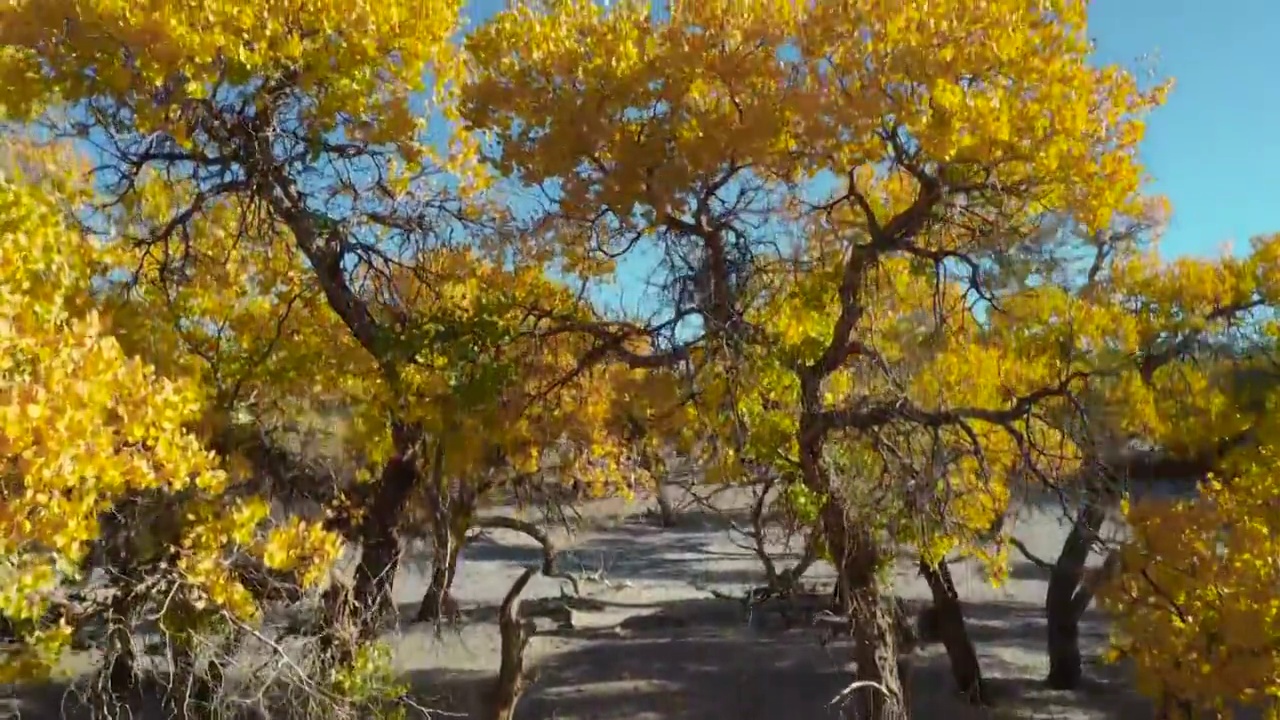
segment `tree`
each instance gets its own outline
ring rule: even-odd
[[[328,507],[327,525],[361,545],[353,593],[363,640],[375,633],[399,560],[405,512],[421,499],[441,541],[466,532],[478,488],[531,474],[550,450],[559,453],[563,474],[608,474],[621,456],[606,440],[615,389],[635,397],[636,372],[599,365],[599,354],[563,329],[543,334],[537,318],[561,314],[565,289],[544,278],[545,263],[502,229],[508,210],[478,194],[488,176],[470,160],[476,142],[465,133],[430,133],[428,115],[453,120],[456,83],[465,69],[454,42],[461,2],[408,0],[371,6],[365,3],[211,6],[194,16],[183,3],[158,3],[141,12],[129,4],[108,0],[90,3],[12,3],[3,10],[4,74],[21,85],[5,113],[90,147],[103,195],[93,217],[139,269],[113,277],[122,341],[172,374],[201,384],[211,398],[204,429],[212,447],[281,497],[302,498]],[[338,407],[350,415],[345,439],[365,484],[307,466],[282,447],[281,423]],[[440,585],[446,589],[459,542],[441,542]],[[52,49],[69,43],[82,49],[74,57]]]
[[[433,549],[433,576],[418,619],[433,620],[452,602],[448,595],[459,555],[472,528],[495,525],[523,531],[544,545],[547,574],[555,574],[552,548],[545,534],[530,523],[477,515],[486,501],[498,490],[525,490],[531,485],[583,483],[594,495],[627,491],[643,480],[618,415],[624,412],[646,418],[655,410],[676,403],[673,395],[642,372],[605,362],[582,362],[590,350],[589,338],[578,333],[548,332],[542,319],[552,315],[569,322],[581,309],[569,287],[554,281],[533,264],[507,268],[469,248],[420,252],[412,265],[393,277],[386,292],[404,306],[408,324],[401,330],[402,341],[420,349],[404,389],[409,394],[412,416],[429,440],[432,452],[422,468],[427,477],[412,498],[406,530],[429,530]]]
[[[1225,380],[1224,370],[1236,362],[1205,352],[1210,343],[1238,342],[1251,314],[1273,302],[1262,279],[1271,271],[1266,249],[1245,259],[1228,258],[1218,261],[1183,261],[1166,267],[1154,253],[1154,244],[1146,242],[1159,214],[1125,220],[1110,232],[1086,239],[1093,250],[1060,270],[1066,274],[1061,285],[1071,293],[1070,305],[1060,305],[1052,319],[1019,313],[1013,305],[1000,317],[1004,330],[1029,338],[1049,322],[1078,334],[1085,322],[1093,326],[1087,338],[1106,372],[1095,373],[1070,407],[1051,421],[1082,451],[1080,471],[1050,481],[1049,489],[1061,499],[1073,526],[1053,564],[1031,557],[1050,574],[1046,602],[1051,686],[1063,689],[1077,687],[1083,672],[1078,636],[1079,621],[1092,600],[1098,583],[1084,568],[1094,549],[1106,554],[1105,572],[1112,573],[1118,557],[1099,535],[1109,510],[1127,490],[1179,478],[1196,478],[1215,468],[1226,454],[1247,440],[1247,418],[1225,435],[1189,437],[1176,441],[1160,428],[1174,417],[1201,417],[1212,412],[1200,404],[1204,397],[1181,386],[1189,369],[1209,362],[1211,374]]]
[[[17,2],[0,9],[0,31],[7,49],[0,66],[15,88],[5,107],[8,115],[40,124],[57,134],[83,139],[94,147],[101,188],[120,203],[137,193],[139,174],[153,167],[177,190],[171,218],[154,226],[151,240],[162,241],[220,205],[258,229],[259,243],[283,234],[292,240],[290,254],[305,262],[325,301],[378,374],[357,380],[391,388],[380,397],[400,398],[408,356],[396,339],[397,309],[363,293],[364,280],[463,222],[463,210],[453,190],[438,183],[446,170],[469,182],[467,141],[427,135],[425,117],[415,112],[413,103],[424,96],[448,118],[452,81],[460,70],[453,40],[461,3],[448,0],[387,2],[212,4],[193,14],[184,2],[153,3],[141,11],[130,3],[105,0],[92,2]],[[398,401],[385,409],[383,455],[354,533],[363,549],[353,592],[365,637],[373,632],[399,558],[398,521],[418,480],[425,435]],[[61,53],[60,47],[77,47],[76,54]]]
[[[339,550],[338,538],[300,516],[269,528],[267,499],[246,489],[201,442],[199,431],[207,400],[198,384],[161,375],[153,365],[127,353],[111,332],[114,320],[92,283],[113,266],[112,248],[65,225],[66,207],[83,199],[88,189],[69,173],[61,174],[48,162],[68,157],[12,142],[10,161],[0,174],[0,314],[7,319],[0,326],[0,450],[3,509],[0,525],[6,581],[0,611],[19,643],[7,649],[2,667],[8,682],[48,673],[79,627],[96,620],[108,623],[104,669],[113,703],[133,680],[131,628],[145,612],[159,618],[162,628],[177,635],[201,619],[219,614],[248,623],[260,616],[261,605],[239,570],[247,562],[298,576],[304,587],[320,581]],[[110,569],[107,587],[93,597],[77,597],[96,568]]]
[[[1250,255],[1213,262],[1185,259],[1159,266],[1130,267],[1126,279],[1130,292],[1145,298],[1146,316],[1163,317],[1183,332],[1161,336],[1181,351],[1165,353],[1159,368],[1147,375],[1152,392],[1144,408],[1127,412],[1150,419],[1145,429],[1154,444],[1194,461],[1186,464],[1200,481],[1197,497],[1165,500],[1150,498],[1126,502],[1125,511],[1134,535],[1119,551],[1119,577],[1104,587],[1100,598],[1117,619],[1115,650],[1135,660],[1140,688],[1184,713],[1199,709],[1222,712],[1234,703],[1270,707],[1276,669],[1272,625],[1274,584],[1267,535],[1274,528],[1271,408],[1274,396],[1274,316],[1279,238],[1272,236],[1254,239]],[[1210,352],[1228,342],[1236,351],[1223,355]]]
[[[945,304],[936,321],[942,348],[917,380],[901,387],[875,365],[893,347],[880,339],[880,288],[908,269],[939,291],[970,298],[992,295],[988,267],[1034,236],[1030,230],[1049,213],[1072,216],[1089,228],[1103,228],[1114,214],[1137,211],[1140,169],[1134,156],[1146,110],[1159,103],[1164,89],[1142,90],[1124,70],[1090,64],[1083,3],[950,3],[865,9],[853,15],[832,4],[672,2],[661,15],[638,1],[601,6],[569,1],[527,4],[502,13],[467,38],[477,72],[465,93],[463,117],[501,139],[493,161],[501,174],[553,189],[553,214],[567,258],[624,252],[648,243],[672,278],[686,277],[685,290],[667,297],[672,322],[703,338],[705,362],[737,362],[756,344],[742,287],[767,257],[797,256],[802,273],[791,364],[780,374],[780,427],[791,426],[790,465],[814,503],[825,544],[858,617],[858,677],[888,690],[866,701],[871,717],[902,716],[891,629],[879,599],[885,546],[830,453],[864,454],[886,430],[910,437],[944,435],[944,444],[965,449],[949,466],[953,481],[984,484],[1028,457],[1027,438],[1050,429],[1029,426],[1028,412],[1038,401],[1065,396],[1085,371],[1048,361],[1011,363],[1010,349],[973,341],[983,317],[968,304]],[[848,380],[856,372],[882,378],[866,392]],[[815,248],[810,229],[825,228],[827,248]],[[989,514],[988,503],[973,495],[969,512]],[[663,357],[691,357],[683,343]]]

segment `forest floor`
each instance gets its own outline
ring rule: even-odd
[[[528,660],[535,676],[516,715],[521,720],[799,720],[841,717],[828,703],[848,683],[851,649],[845,641],[824,642],[819,628],[749,624],[741,605],[711,593],[739,595],[764,581],[760,563],[734,534],[725,516],[699,509],[683,513],[676,527],[663,529],[644,515],[654,502],[642,499],[632,504],[602,500],[586,508],[593,529],[576,533],[564,554],[564,569],[608,581],[583,583],[582,594],[601,602],[595,611],[575,611],[574,629],[539,632],[529,645]],[[1043,609],[1047,580],[1045,571],[1015,553],[1011,576],[1000,588],[993,588],[976,564],[953,565],[953,574],[965,606],[968,625],[997,704],[992,709],[972,708],[955,695],[945,652],[939,644],[919,649],[910,681],[915,718],[966,720],[985,718],[1090,719],[1151,717],[1150,707],[1129,689],[1120,671],[1096,661],[1106,643],[1105,619],[1091,610],[1082,627],[1088,678],[1083,690],[1056,693],[1043,686],[1047,666]],[[461,564],[455,592],[469,619],[459,628],[408,627],[399,643],[397,663],[418,687],[432,689],[437,707],[467,714],[491,685],[499,659],[495,608],[521,568],[538,562],[538,548],[519,535],[495,532],[490,540],[471,546]],[[1039,558],[1055,558],[1068,529],[1062,509],[1048,504],[1022,512],[1014,533]],[[395,591],[403,616],[412,618],[426,582],[423,570],[402,575]],[[928,588],[906,560],[897,571],[896,592],[906,600],[927,601]],[[559,596],[560,583],[538,577],[525,597]],[[744,509],[744,498],[718,497],[718,507],[730,517]],[[805,578],[830,587],[833,572],[821,562]]]
[[[582,595],[594,601],[593,609],[575,611],[571,630],[540,623],[526,653],[532,681],[517,711],[518,720],[811,720],[841,717],[828,703],[849,681],[850,646],[841,638],[825,642],[819,629],[805,624],[788,629],[777,623],[748,622],[741,603],[714,595],[739,595],[764,581],[760,563],[734,538],[728,518],[744,510],[744,498],[725,494],[717,500],[718,512],[688,509],[674,528],[662,528],[645,515],[653,499],[593,501],[585,506],[583,526],[571,534],[559,531],[563,568],[582,579]],[[972,708],[956,697],[942,646],[918,649],[910,682],[915,718],[961,720],[1008,718],[1083,720],[1151,717],[1150,707],[1129,689],[1121,671],[1096,661],[1106,642],[1105,620],[1091,610],[1082,627],[1088,677],[1083,690],[1062,693],[1045,689],[1045,571],[1014,553],[1011,577],[994,589],[977,566],[965,562],[951,568],[964,604],[970,631],[995,700],[995,708]],[[426,562],[407,562],[395,584],[395,598],[403,619],[394,637],[395,663],[435,717],[465,717],[474,712],[494,681],[498,660],[497,606],[522,568],[539,563],[540,548],[521,535],[495,530],[466,549],[454,588],[465,615],[462,623],[438,627],[411,623],[428,581]],[[1054,558],[1068,529],[1062,510],[1048,504],[1024,510],[1013,533],[1039,558]],[[24,718],[55,718],[59,715],[52,686],[38,696],[29,694],[10,707]],[[925,602],[929,590],[906,560],[897,571],[896,592],[909,601]],[[563,583],[536,575],[524,598],[559,597]],[[819,562],[805,580],[831,585],[831,569]]]

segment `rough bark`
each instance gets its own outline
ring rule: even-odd
[[[417,482],[419,474],[415,451],[410,447],[405,447],[387,462],[379,479],[373,500],[361,524],[362,552],[356,569],[352,591],[352,601],[358,614],[359,636],[361,640],[373,639],[391,607],[391,590],[401,558],[402,551],[398,526],[409,498]]]
[[[809,489],[825,498],[820,515],[822,538],[837,572],[837,594],[842,610],[850,614],[853,620],[855,673],[852,693],[842,700],[855,717],[871,720],[908,720],[906,698],[899,675],[896,630],[893,617],[882,601],[878,571],[882,558],[879,543],[870,527],[850,517],[822,459],[826,432],[816,411],[821,405],[820,382],[823,372],[811,370],[801,374],[801,394],[805,409],[800,418],[798,440],[802,480]],[[850,328],[844,328],[836,337],[848,337]]]
[[[967,632],[961,603],[948,566],[944,563],[931,565],[921,560],[919,570],[929,586],[933,601],[931,621],[935,626],[938,638],[946,649],[957,688],[965,699],[972,704],[989,704],[990,700],[973,643]]]
[[[823,530],[827,545],[838,569],[838,594],[843,609],[850,613],[853,619],[854,659],[855,663],[854,686],[860,687],[845,699],[845,707],[852,717],[879,720],[908,720],[908,710],[899,672],[896,624],[891,612],[884,602],[877,572],[881,559],[879,546],[871,533],[859,527],[851,527],[836,503],[829,502],[823,512]]]
[[[851,696],[848,707],[855,718],[873,718],[877,720],[905,720],[909,717],[899,669],[896,635],[893,618],[881,598],[878,583],[861,584],[853,589],[850,596],[855,620],[853,635],[855,643],[854,659],[856,664],[855,682],[875,684],[879,689],[868,688]]]
[[[520,601],[519,597],[538,568],[527,568],[512,585],[500,606],[499,623],[501,642],[501,657],[499,673],[494,685],[489,714],[490,720],[513,720],[517,703],[524,688],[524,653],[531,634],[519,614]]]

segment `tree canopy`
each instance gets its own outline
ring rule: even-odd
[[[185,613],[220,613],[251,624],[269,604],[244,568],[291,576],[302,590],[324,585],[343,547],[359,548],[351,592],[361,645],[375,638],[406,535],[435,533],[436,564],[453,565],[483,496],[535,482],[623,494],[654,479],[662,450],[676,447],[719,482],[775,477],[837,571],[859,641],[859,678],[887,688],[871,709],[903,711],[887,623],[881,615],[882,573],[904,539],[932,569],[956,552],[980,556],[996,581],[1008,570],[1009,511],[1026,485],[1102,493],[1093,477],[1139,440],[1212,475],[1194,501],[1125,503],[1133,534],[1104,600],[1147,691],[1206,706],[1259,699],[1276,684],[1272,427],[1280,236],[1256,238],[1244,257],[1164,260],[1157,251],[1168,202],[1151,194],[1139,156],[1145,121],[1171,88],[1093,58],[1084,0],[859,4],[773,0],[674,2],[544,0],[519,3],[466,27],[462,0],[219,1],[15,0],[0,7],[0,72],[8,156],[0,173],[0,533],[7,577],[0,608],[19,638],[6,678],[50,668],[77,621],[46,616],[102,567],[145,587],[115,594],[138,607],[183,592]],[[341,462],[328,467],[288,444],[298,427],[320,428]],[[649,282],[644,308],[622,307],[610,297]]]

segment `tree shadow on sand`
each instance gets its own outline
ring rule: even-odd
[[[517,711],[518,720],[632,720],[649,718],[669,720],[774,720],[840,718],[839,710],[828,704],[849,681],[850,646],[841,638],[822,644],[818,631],[807,627],[761,632],[745,626],[739,605],[721,600],[688,600],[654,604],[616,626],[553,631],[538,637],[555,636],[564,650],[544,657],[534,665],[532,683]],[[945,653],[934,647],[917,654],[910,679],[914,718],[972,720],[991,718],[1151,718],[1149,705],[1127,690],[1119,672],[1093,668],[1083,689],[1072,692],[1050,691],[1042,683],[1043,627],[1035,608],[1002,603],[971,606],[975,637],[997,706],[992,709],[967,707],[953,691]],[[409,678],[435,708],[464,713],[476,713],[492,681],[492,674],[434,670],[412,673]]]

